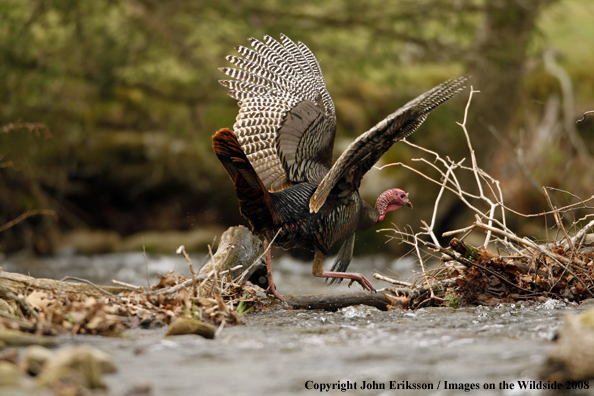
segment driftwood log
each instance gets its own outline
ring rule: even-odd
[[[295,309],[307,309],[311,310],[318,309],[333,311],[349,306],[356,305],[364,305],[373,306],[381,310],[385,311],[395,306],[400,307],[398,300],[394,301],[389,299],[382,293],[377,293],[362,292],[358,293],[349,293],[321,295],[293,295],[285,296],[287,303]]]
[[[218,274],[228,272],[233,280],[242,283],[249,279],[254,272],[266,266],[259,256],[259,251],[262,244],[260,240],[252,234],[248,228],[241,226],[230,227],[222,234],[220,243],[216,253],[213,256],[197,273],[198,278],[202,278],[207,279],[201,287],[199,291],[199,296],[205,296],[212,286],[212,282],[218,278]]]
[[[246,279],[262,265],[263,261],[257,260],[260,254],[259,252],[262,242],[256,237],[252,233],[248,228],[241,226],[230,227],[222,234],[220,243],[216,253],[213,256],[198,272],[198,276],[207,275],[214,270],[218,272],[229,270],[233,280],[243,275]],[[242,274],[247,271],[245,275]]]
[[[36,278],[17,273],[8,272],[0,270],[0,289],[14,293],[16,295],[20,294],[25,295],[32,290],[55,291],[60,291],[68,293],[84,294],[95,297],[105,296],[105,292],[110,293],[115,295],[124,291],[130,291],[129,288],[114,286],[100,286],[101,291],[97,287],[87,283],[73,283],[50,279],[40,278]]]

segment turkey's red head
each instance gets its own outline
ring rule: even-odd
[[[388,212],[396,210],[405,205],[406,205],[412,208],[412,204],[408,198],[409,194],[399,189],[395,188],[386,191],[379,196],[376,202],[376,206],[375,207],[379,214],[379,222],[383,221],[385,217]]]

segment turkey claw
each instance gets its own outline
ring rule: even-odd
[[[374,288],[368,280],[363,276],[362,275],[360,280],[355,280],[358,281],[360,283],[363,288],[371,292],[376,292],[375,288]],[[354,279],[353,281],[355,281]]]

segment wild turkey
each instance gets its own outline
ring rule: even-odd
[[[360,198],[358,190],[362,177],[395,142],[411,134],[420,126],[431,111],[462,90],[467,77],[459,77],[446,81],[408,103],[356,139],[332,166],[332,155],[336,125],[335,109],[317,61],[311,51],[301,42],[297,44],[281,33],[281,43],[268,36],[261,41],[248,39],[254,50],[241,46],[235,48],[244,57],[226,56],[227,60],[240,68],[219,68],[222,72],[237,80],[218,81],[230,90],[227,94],[238,100],[240,109],[232,132],[228,129],[221,129],[213,137],[213,149],[234,183],[242,215],[248,219],[255,233],[264,236],[266,248],[270,240],[286,249],[300,247],[314,250],[313,276],[333,278],[330,283],[347,279],[358,282],[367,290],[375,290],[362,274],[345,272],[351,260],[356,231],[366,229],[382,221],[388,212],[410,204],[407,193],[398,189],[387,190],[378,197],[374,208]],[[324,259],[333,245],[346,239],[330,272],[323,270]],[[272,281],[270,248],[266,257],[270,293],[282,300]]]

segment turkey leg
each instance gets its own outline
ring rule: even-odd
[[[284,303],[286,303],[285,299],[277,292],[272,278],[271,259],[271,247],[269,244],[268,240],[264,240],[264,248],[266,252],[266,256],[267,276],[269,286],[266,291],[267,293],[271,294],[278,299]]]
[[[375,292],[374,288],[371,284],[363,275],[359,273],[343,272],[338,272],[324,271],[323,266],[326,255],[319,250],[315,248],[314,264],[313,262],[312,272],[315,277],[337,278],[350,279],[359,283],[360,283],[363,288],[370,291]]]

